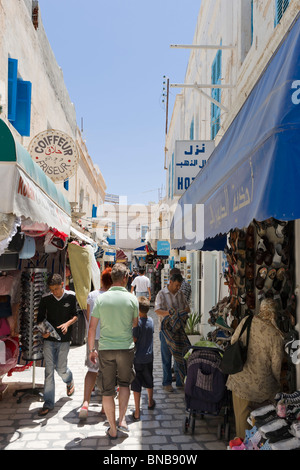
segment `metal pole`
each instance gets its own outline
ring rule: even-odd
[[[169,77],[167,80],[167,89],[166,106],[166,126],[165,133],[167,137],[168,129],[168,115],[169,99]]]
[[[174,44],[169,46],[172,48],[192,49],[200,49],[223,50],[230,50],[235,48],[237,46],[229,45],[186,45],[180,45]]]
[[[193,84],[173,84],[169,85],[172,87],[179,88],[202,88],[217,89],[215,88],[224,89],[230,89],[234,88],[234,85],[226,84],[200,84],[197,83]]]
[[[167,151],[166,146],[166,142],[168,131],[168,116],[169,98],[169,78],[167,78],[167,88],[166,105],[166,118],[165,135],[165,156],[164,165],[164,169],[167,169],[166,164],[166,155]]]

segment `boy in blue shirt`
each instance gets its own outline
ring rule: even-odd
[[[155,401],[153,398],[153,343],[154,323],[152,318],[147,315],[150,307],[150,303],[146,296],[138,297],[139,305],[139,317],[138,326],[133,329],[133,336],[136,348],[135,353],[134,365],[136,376],[131,385],[131,389],[134,393],[135,409],[133,413],[133,420],[140,420],[140,400],[142,387],[147,388],[148,396],[148,409],[153,410],[155,406]]]

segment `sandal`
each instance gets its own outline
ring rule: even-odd
[[[68,384],[66,388],[67,392],[67,396],[70,396],[68,397],[72,396],[75,390],[74,382],[72,379],[72,381],[69,385]]]
[[[128,426],[125,426],[117,425],[117,430],[120,430],[118,431],[129,433],[129,429]]]
[[[79,412],[79,419],[87,419],[88,413],[88,407],[86,406],[82,406]]]
[[[138,421],[140,420],[140,416],[138,417],[139,418],[135,417],[135,411],[133,411],[132,416],[133,420]]]
[[[148,410],[153,410],[154,409],[156,404],[155,400],[152,400],[153,402],[151,406],[148,406]]]
[[[118,438],[118,435],[114,436],[111,436],[109,432],[110,431],[110,427],[108,427],[107,431],[106,429],[106,434],[110,439],[114,440]]]
[[[256,279],[256,283],[255,284],[257,289],[262,290],[264,286],[268,271],[266,267],[263,267],[258,270],[258,271]]]

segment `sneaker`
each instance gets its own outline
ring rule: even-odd
[[[256,426],[252,426],[254,427],[249,430],[245,429],[245,438],[244,443],[248,451],[249,450],[253,450],[253,446],[252,439],[258,431],[258,429]]]
[[[298,438],[300,438],[300,422],[296,422],[291,425],[290,431],[293,435],[294,436]]]
[[[263,419],[269,415],[269,414],[275,412],[276,414],[276,409],[274,405],[267,405],[262,407],[261,407],[254,410],[250,413],[250,417],[253,425],[255,424],[256,420]]]
[[[271,446],[268,440],[261,446],[259,450],[272,450]]]
[[[251,421],[258,427],[261,427],[266,424],[270,423],[270,422],[275,420],[278,417],[276,411],[273,410],[269,412],[262,416],[260,416]]]
[[[279,430],[284,427],[288,427],[288,426],[287,422],[283,419],[275,419],[269,423],[264,425],[259,428],[260,432],[264,434],[265,435],[269,434],[275,431]]]
[[[248,450],[258,450],[258,445],[262,438],[263,437],[259,429],[254,435],[249,438],[249,443],[247,447]],[[251,443],[252,447],[250,445]]]
[[[294,438],[283,440],[276,443],[270,444],[272,450],[295,450],[300,448],[300,439],[294,437]]]
[[[288,404],[300,403],[300,391],[295,391],[295,392],[291,394],[281,393],[276,394],[275,399],[277,401],[284,399],[285,403]]]
[[[280,441],[293,438],[294,437],[290,432],[288,428],[283,428],[268,434],[267,432],[266,436],[269,441],[270,444]]]

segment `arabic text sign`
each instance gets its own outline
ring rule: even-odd
[[[157,255],[160,256],[169,256],[170,254],[170,242],[168,241],[157,241]]]
[[[175,157],[174,180],[174,195],[182,195],[188,188],[199,172],[205,165],[208,159],[213,151],[215,146],[214,141],[198,141],[193,140],[189,141],[176,141],[175,146]]]
[[[49,130],[40,133],[34,137],[29,146],[29,152],[32,158],[54,182],[64,181],[72,176],[76,170],[78,159],[76,145],[69,135],[57,130]]]

